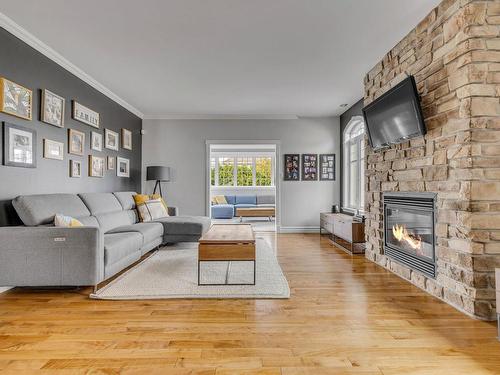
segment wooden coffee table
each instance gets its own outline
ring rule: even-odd
[[[199,239],[198,256],[198,285],[255,285],[256,275],[256,262],[255,239],[251,224],[215,224]],[[225,283],[219,284],[200,283],[200,266],[201,262],[209,262],[211,261],[228,261],[228,266],[226,272],[226,276]],[[232,261],[240,261],[253,262],[253,283],[240,284],[228,282],[230,267]]]
[[[271,221],[271,218],[275,216],[275,208],[273,207],[250,207],[246,208],[236,208],[236,215],[234,216],[240,217],[241,222],[243,217],[268,217],[269,221]]]

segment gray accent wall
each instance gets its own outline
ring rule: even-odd
[[[340,133],[339,117],[329,118],[302,118],[293,120],[144,120],[143,125],[145,132],[143,139],[143,179],[147,165],[162,165],[171,167],[173,181],[162,185],[167,204],[179,207],[181,215],[206,215],[206,140],[219,140],[241,141],[250,140],[280,140],[280,153],[277,157],[281,190],[281,227],[287,231],[316,230],[319,226],[319,212],[331,210],[331,204],[339,204],[340,186],[338,175],[336,181],[283,181],[282,175],[283,153],[335,153],[337,157],[337,172],[339,167]],[[145,182],[143,191],[152,192],[154,182]]]
[[[364,106],[363,99],[361,99],[343,113],[340,117],[340,134],[341,138],[340,149],[340,155],[339,159],[340,163],[340,169],[339,178],[341,182],[342,182],[343,173],[343,164],[344,166],[343,157],[343,144],[344,138],[343,140],[344,131],[351,118],[355,116],[363,116],[362,110]],[[341,183],[340,186],[340,196],[341,204],[343,207],[343,183]]]
[[[30,194],[62,192],[67,193],[141,190],[141,134],[142,120],[38,52],[2,28],[0,28],[0,42],[2,58],[0,60],[0,76],[4,77],[33,90],[33,120],[29,121],[0,113],[0,123],[7,122],[37,130],[37,165],[36,169],[11,167],[0,165],[0,226],[20,224],[10,203],[13,198],[22,194]],[[121,149],[116,151],[104,149],[100,152],[90,150],[90,131],[95,130],[103,134],[106,127],[119,133],[123,127],[133,132],[133,151]],[[65,118],[65,125],[62,129],[39,121],[40,115],[40,91],[44,87],[66,99]],[[88,154],[102,157],[111,156],[120,156],[130,159],[131,178],[121,178],[116,176],[116,171],[105,171],[105,178],[88,177]],[[101,114],[101,129],[96,129],[71,119],[71,102],[72,98]],[[68,155],[68,131],[69,127],[86,133],[85,156]],[[43,159],[43,138],[64,142],[65,152],[63,161]],[[82,161],[82,178],[69,178],[69,164],[71,159]],[[3,142],[0,148],[3,156]]]

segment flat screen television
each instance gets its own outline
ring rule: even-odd
[[[424,135],[426,131],[415,81],[413,76],[410,76],[363,108],[363,113],[370,143],[373,149],[378,149],[390,146],[392,144],[397,144],[418,136]]]

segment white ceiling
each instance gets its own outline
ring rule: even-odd
[[[140,112],[147,118],[164,118],[180,116],[280,116],[284,115],[315,116],[340,115],[346,108],[339,108],[342,103],[353,104],[362,97],[362,81],[365,73],[381,59],[383,55],[403,37],[437,4],[439,0],[87,0],[26,0],[20,1],[0,0],[0,12],[72,63]]]

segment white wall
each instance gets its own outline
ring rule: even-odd
[[[206,215],[206,140],[279,140],[281,144],[277,161],[281,190],[281,231],[294,230],[316,230],[319,226],[319,212],[331,210],[331,204],[340,204],[340,164],[340,126],[338,117],[330,118],[302,118],[295,120],[143,120],[143,128],[146,132],[143,138],[143,181],[147,165],[163,165],[171,167],[172,182],[164,183],[163,190],[168,204],[179,207],[181,214],[198,215]],[[282,180],[282,155],[288,153],[336,153],[336,181],[301,181],[295,182]],[[151,192],[155,182],[144,182],[143,192]]]

